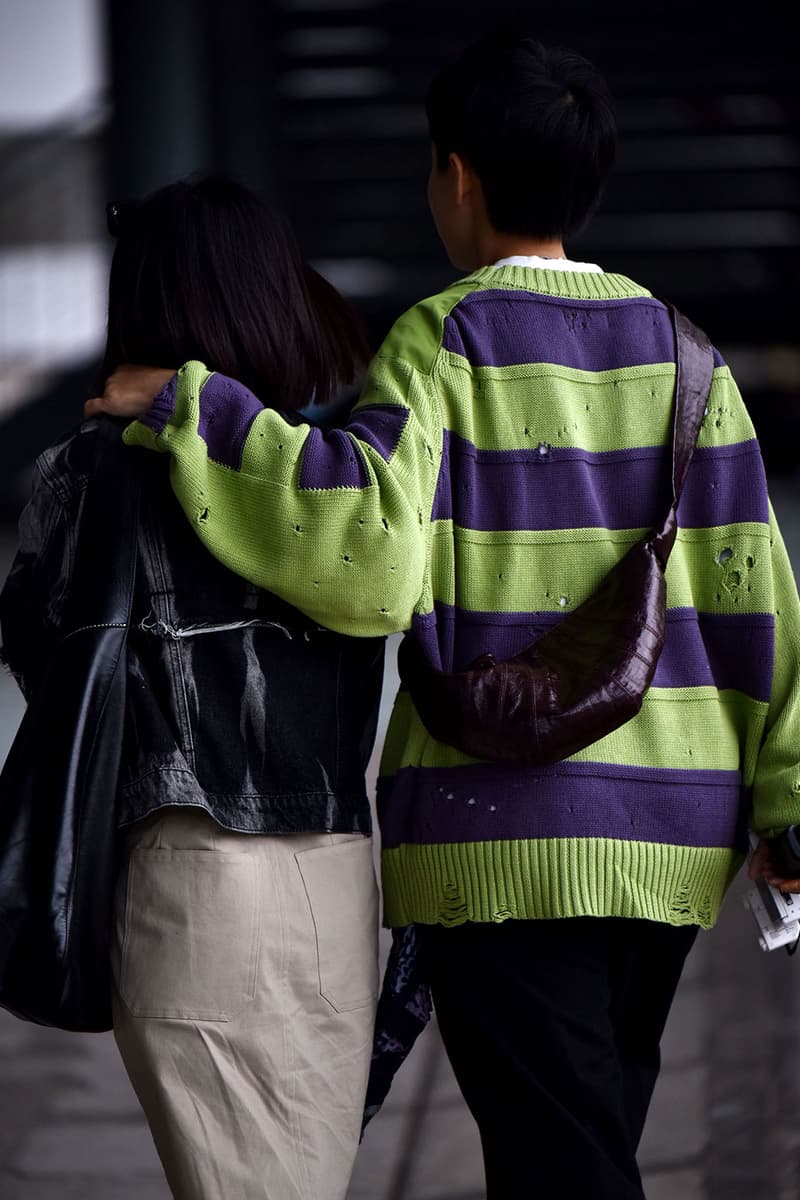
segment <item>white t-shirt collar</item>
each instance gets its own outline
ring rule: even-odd
[[[507,266],[535,268],[573,272],[604,273],[602,268],[596,264],[579,262],[565,258],[548,258],[540,256],[530,256],[516,255],[501,259],[491,265],[496,268]]]

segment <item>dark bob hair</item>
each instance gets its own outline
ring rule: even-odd
[[[124,363],[176,368],[190,359],[201,359],[209,369],[241,380],[269,407],[298,410],[313,399],[320,405],[331,399],[338,386],[351,383],[370,354],[361,320],[335,289],[303,261],[289,225],[253,192],[228,178],[216,176],[174,183],[157,191],[135,206],[113,206],[117,240],[110,273],[107,341],[104,365],[106,375]]]
[[[595,211],[615,156],[616,124],[606,83],[591,64],[572,50],[547,48],[523,33],[493,34],[468,49],[432,81],[427,98],[427,113],[438,169],[446,170],[450,153],[458,153],[473,167],[482,182],[490,221],[498,232],[537,237],[569,236],[579,231]]]

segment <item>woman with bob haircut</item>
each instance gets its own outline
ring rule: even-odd
[[[112,946],[114,1032],[123,1060],[146,1115],[173,1194],[179,1200],[251,1200],[269,1195],[286,1200],[337,1200],[344,1197],[358,1143],[372,1042],[377,986],[377,901],[364,774],[374,739],[382,676],[383,640],[336,635],[230,572],[187,534],[186,520],[170,490],[167,460],[137,458],[143,479],[136,584],[128,646],[128,710],[118,808],[125,839]],[[197,358],[214,371],[243,380],[261,404],[290,410],[330,400],[339,385],[350,383],[368,354],[360,322],[335,290],[304,263],[287,226],[250,191],[221,177],[170,184],[134,207],[108,206],[117,242],[111,267],[105,372],[124,364],[173,364]],[[59,441],[38,459],[33,497],[20,519],[21,546],[0,600],[5,658],[28,696],[59,629],[70,587],[76,530],[99,423],[95,418]],[[245,470],[211,414],[204,427],[209,450],[221,462]]]

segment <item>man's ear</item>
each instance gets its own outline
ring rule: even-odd
[[[457,205],[462,206],[474,190],[475,178],[474,172],[468,161],[454,151],[449,154],[448,167],[453,179],[453,195]]]

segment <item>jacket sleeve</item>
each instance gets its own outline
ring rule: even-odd
[[[69,527],[63,502],[37,466],[32,495],[19,519],[19,547],[0,595],[0,629],[2,633],[2,659],[15,677],[24,695],[28,698],[47,661],[58,632],[64,602],[69,586]]]
[[[361,399],[345,429],[322,430],[267,409],[242,384],[207,371],[200,362],[187,363],[159,397],[149,417],[127,428],[127,442],[170,453],[172,486],[192,526],[207,548],[229,569],[286,600],[334,631],[359,636],[383,635],[406,629],[427,588],[432,505],[441,455],[442,431],[429,373],[393,356],[380,353],[372,363]]]
[[[773,680],[763,738],[756,766],[753,799],[753,827],[760,836],[776,835],[788,825],[800,822],[800,602],[790,561],[773,511],[770,506],[771,557],[773,574],[775,630]]]

